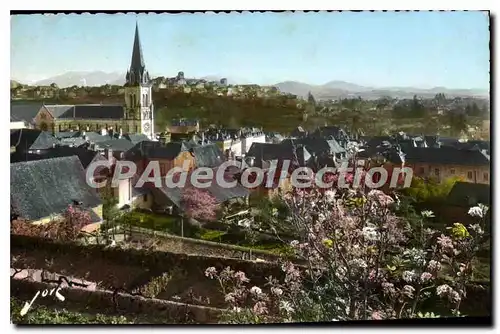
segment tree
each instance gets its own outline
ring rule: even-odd
[[[198,220],[207,221],[211,221],[216,219],[219,206],[215,197],[206,190],[204,189],[195,188],[194,186],[190,186],[183,189],[181,200],[181,208],[184,212],[186,216]]]
[[[310,91],[309,90],[308,97],[308,103],[314,106],[316,106],[316,101],[314,97]]]
[[[67,209],[64,211],[59,219],[55,219],[50,222],[45,224],[35,225],[29,222],[21,220],[18,220],[11,222],[11,234],[24,235],[28,236],[45,238],[64,242],[75,241],[79,235],[83,227],[91,223],[90,215],[82,209],[69,205]]]
[[[446,123],[450,126],[451,131],[453,135],[459,135],[467,130],[468,119],[466,114],[460,110],[456,110],[449,111],[446,115],[445,119]]]

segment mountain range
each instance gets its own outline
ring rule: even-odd
[[[359,96],[364,99],[376,99],[381,97],[388,96],[395,98],[411,98],[416,95],[426,98],[433,97],[439,92],[451,97],[488,97],[490,92],[479,89],[450,89],[443,87],[436,87],[427,89],[411,87],[373,87],[363,86],[343,81],[336,80],[320,85],[314,85],[296,81],[288,81],[282,82],[272,85],[278,88],[281,92],[306,97],[310,91],[317,100],[330,99],[334,99]],[[99,71],[92,72],[67,72],[63,74],[41,80],[30,85],[47,86],[53,83],[57,84],[60,88],[74,86],[100,86],[105,84],[116,85],[123,85],[125,81],[125,73],[114,72],[110,73]],[[241,78],[228,78],[228,84],[248,84],[249,82]],[[219,81],[222,76],[208,76],[201,78],[209,81]],[[158,76],[151,75],[153,78]]]
[[[451,97],[488,97],[490,92],[478,89],[450,89],[443,87],[436,87],[428,89],[411,87],[371,87],[363,86],[343,81],[331,81],[322,85],[312,85],[295,81],[285,81],[275,85],[280,91],[304,97],[310,92],[315,98],[320,100],[327,99],[334,99],[352,97],[360,97],[364,99],[375,99],[387,96],[395,98],[411,98],[415,95],[426,98],[431,98],[440,92]]]

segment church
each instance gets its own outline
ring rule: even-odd
[[[43,105],[33,119],[36,128],[56,133],[64,131],[90,131],[122,133],[140,133],[146,135],[150,140],[155,140],[154,123],[154,109],[152,97],[152,83],[144,61],[137,23],[136,26],[130,69],[127,71],[124,92],[124,105],[107,105],[103,104],[79,105]]]

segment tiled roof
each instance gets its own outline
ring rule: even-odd
[[[10,165],[11,181],[11,204],[13,208],[19,215],[19,216],[28,220],[36,220],[54,215],[60,214],[71,204],[75,201],[81,202],[83,207],[90,208],[100,205],[101,201],[96,191],[87,184],[84,170],[77,156],[66,157],[40,160],[34,161],[14,163]]]
[[[452,147],[431,148],[413,147],[409,147],[402,151],[405,155],[405,161],[409,163],[425,163],[432,164],[451,165],[474,166],[486,166],[490,165],[490,160],[488,156],[477,150],[463,150]]]
[[[35,117],[38,113],[42,107],[42,103],[11,103],[10,110],[10,118],[11,122],[24,121],[32,124]]]
[[[10,139],[11,145],[22,150],[43,150],[48,149],[53,147],[60,142],[48,132],[38,130],[34,129],[20,129],[10,133],[12,134]]]

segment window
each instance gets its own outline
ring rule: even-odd
[[[419,174],[421,175],[425,174],[425,168],[424,167],[420,167],[419,170]]]
[[[489,181],[489,175],[486,171],[484,174],[483,172],[483,180],[485,181]]]
[[[41,119],[44,120],[47,118],[45,113],[42,113],[41,115]]]
[[[467,174],[467,178],[470,180],[474,179],[473,178],[473,172],[471,171],[470,170]]]
[[[451,175],[455,175],[455,169],[451,169],[450,172]]]
[[[439,176],[440,172],[441,171],[437,168],[435,168],[434,173],[436,176]]]
[[[147,195],[146,193],[143,197],[143,201],[146,202],[147,202]]]

